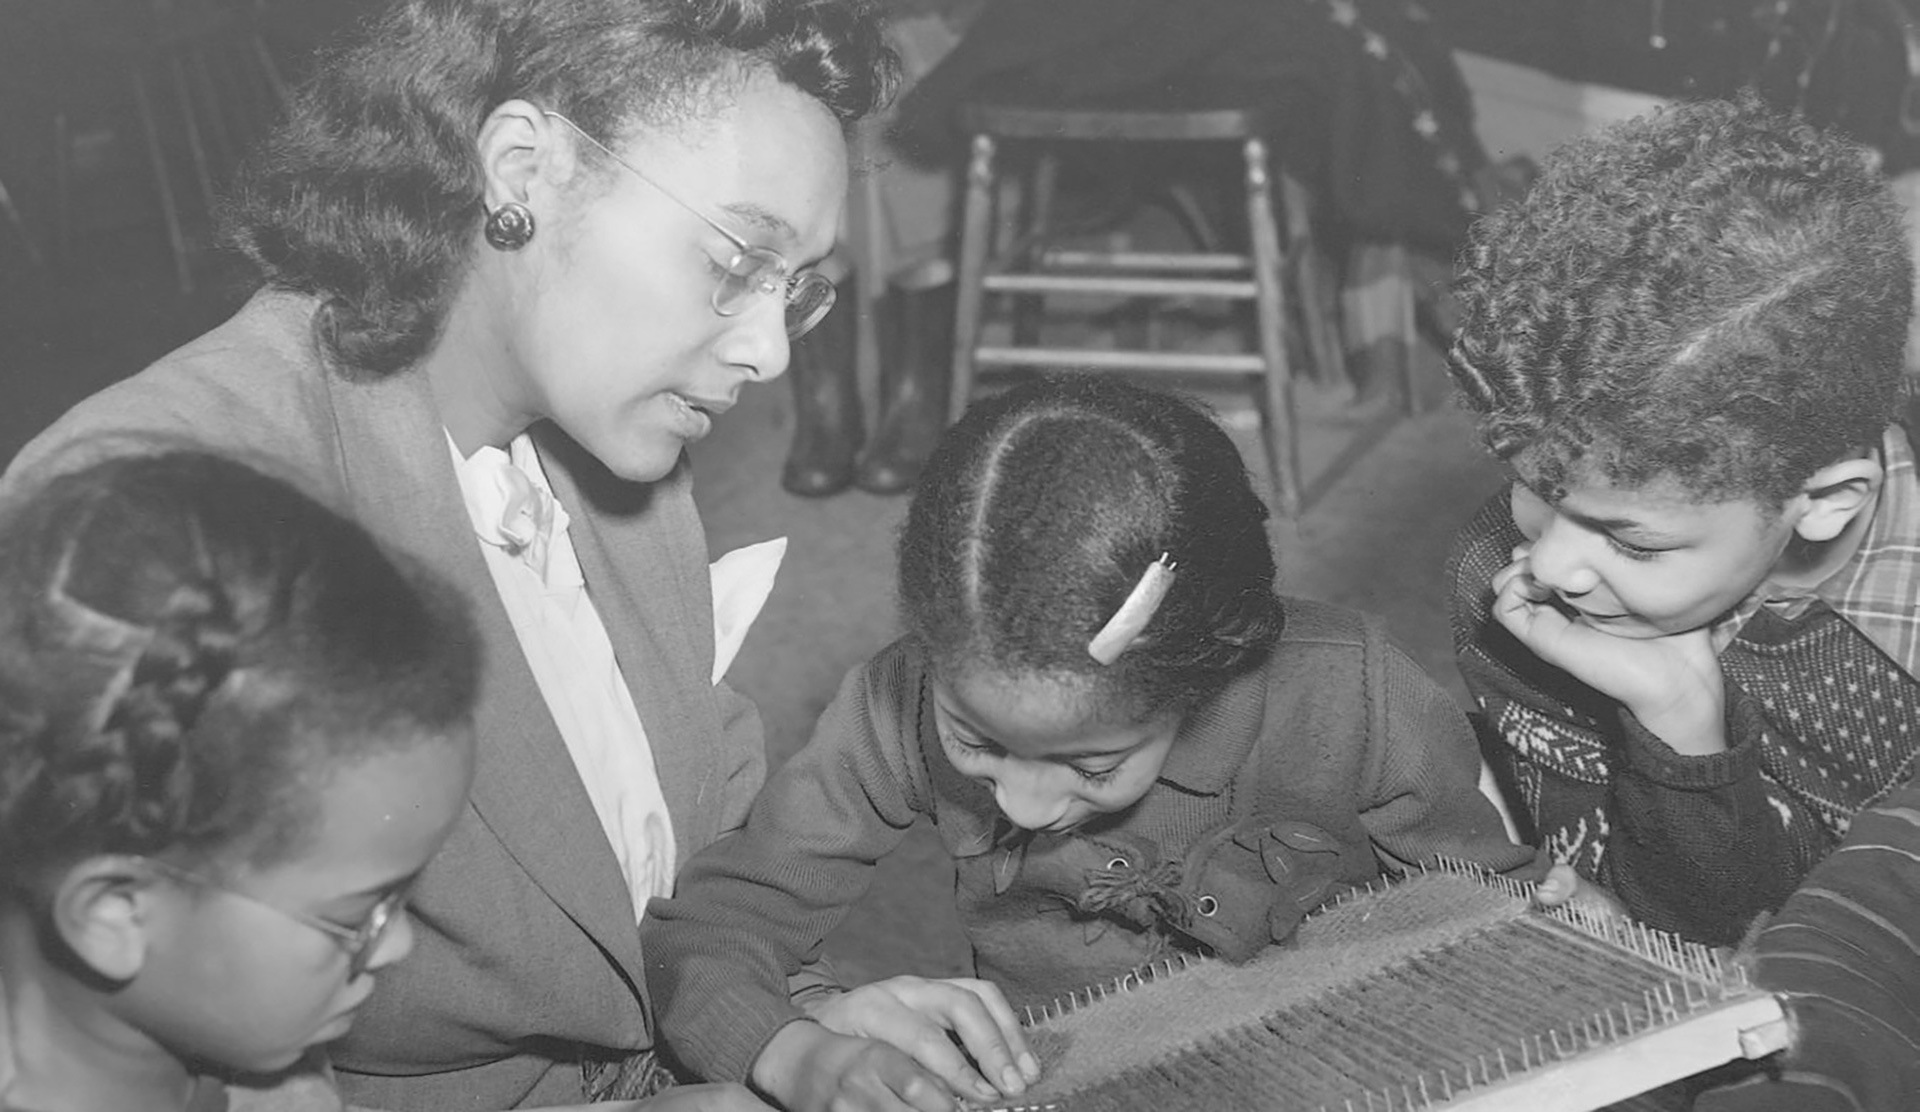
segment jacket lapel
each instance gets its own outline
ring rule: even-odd
[[[616,479],[599,462],[550,425],[542,423],[534,431],[554,494],[573,516],[570,538],[645,730],[673,824],[679,861],[717,837],[720,812],[704,795],[722,781],[716,763],[711,672],[714,651],[711,584],[703,528],[692,500],[690,471],[684,455],[673,472],[653,484],[635,484]]]
[[[624,878],[576,769],[522,652],[466,515],[444,434],[424,375],[403,372],[372,382],[329,377],[349,502],[364,525],[452,579],[470,601],[482,644],[484,673],[476,719],[480,756],[470,800],[480,819],[540,887],[638,980],[641,975],[640,949]]]

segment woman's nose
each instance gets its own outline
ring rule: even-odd
[[[737,315],[725,340],[726,348],[721,354],[726,361],[744,369],[751,380],[759,382],[773,381],[786,372],[790,364],[792,343],[787,336],[784,299],[777,295],[768,295],[756,298]]]
[[[1005,817],[1016,826],[1030,830],[1040,829],[1053,825],[1065,812],[1067,801],[1064,796],[1048,791],[1040,784],[1024,781],[1014,776],[1002,776],[993,781],[996,803]]]

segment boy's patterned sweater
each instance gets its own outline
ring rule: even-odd
[[[1792,620],[1761,608],[1720,654],[1727,685],[1728,752],[1702,757],[1678,755],[1611,700],[1538,660],[1490,616],[1490,580],[1523,541],[1503,491],[1461,532],[1449,566],[1453,629],[1459,664],[1493,738],[1488,755],[1540,844],[1617,895],[1643,921],[1710,944],[1736,944],[1760,916],[1778,911],[1756,940],[1758,981],[1787,998],[1798,1037],[1782,1069],[1742,1087],[1702,1097],[1698,1109],[1920,1108],[1920,794],[1911,783],[1920,746],[1920,683],[1831,607],[1816,601]]]

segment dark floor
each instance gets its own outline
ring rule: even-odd
[[[847,669],[894,635],[891,544],[906,501],[854,492],[814,502],[789,496],[777,484],[793,424],[789,390],[779,384],[753,391],[694,453],[702,503],[714,552],[778,535],[791,538],[787,561],[772,598],[730,675],[761,706],[775,762],[795,752]],[[1284,590],[1379,612],[1414,657],[1457,692],[1440,600],[1441,564],[1448,535],[1495,486],[1498,476],[1473,445],[1466,420],[1444,404],[1398,423],[1300,518],[1274,524]],[[9,243],[0,240],[0,460],[74,401],[223,319],[244,295],[233,267],[211,262],[198,267],[199,293],[178,294],[158,232],[135,225],[93,243],[66,273],[31,269]],[[880,871],[875,886],[829,946],[845,972],[861,978],[904,971],[948,975],[964,968],[965,950],[947,910],[950,874],[934,840],[921,830]],[[1340,393],[1307,390],[1301,400],[1311,428],[1302,439],[1310,478],[1336,454],[1358,419]],[[1212,397],[1261,478],[1266,470],[1252,416],[1241,397],[1221,393]],[[1430,395],[1440,395],[1438,366],[1422,366]]]

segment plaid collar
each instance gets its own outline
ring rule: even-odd
[[[1722,650],[1762,604],[1789,618],[1799,617],[1816,597],[1849,621],[1910,674],[1920,678],[1920,476],[1916,476],[1914,453],[1904,426],[1890,425],[1883,439],[1882,456],[1885,476],[1866,535],[1849,561],[1808,593],[1797,592],[1766,595],[1756,592],[1713,628],[1715,645]]]

